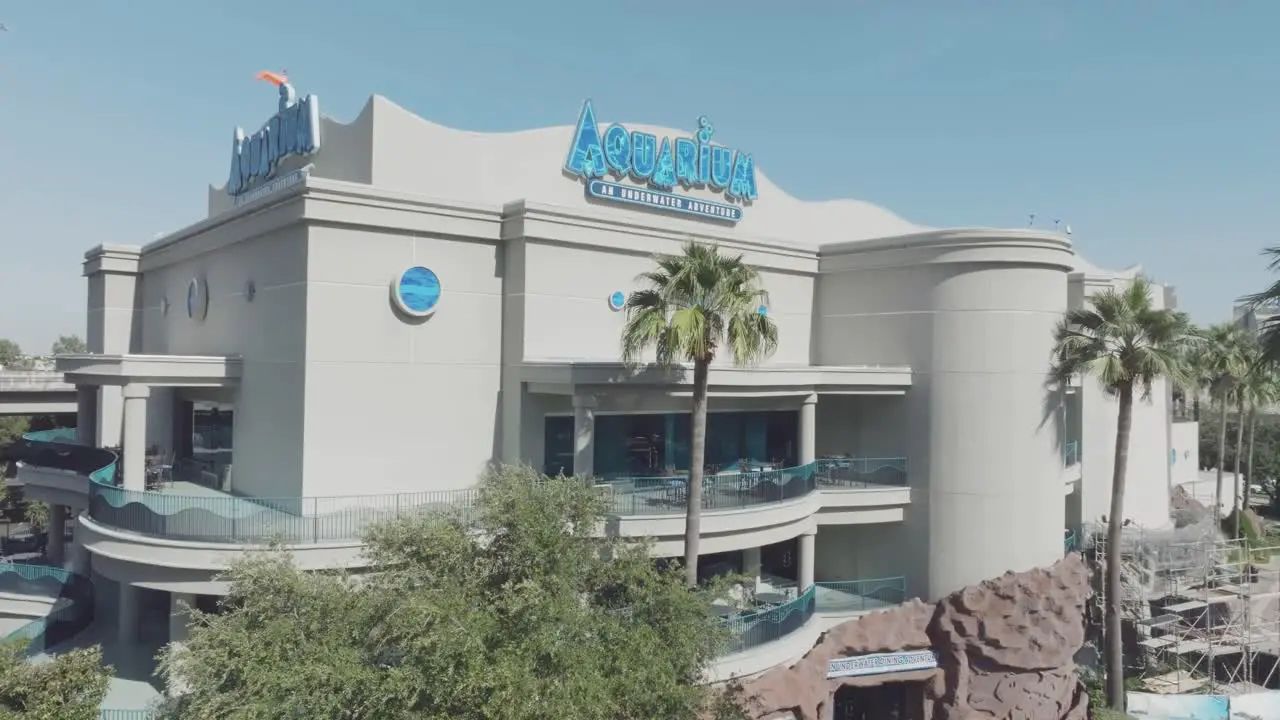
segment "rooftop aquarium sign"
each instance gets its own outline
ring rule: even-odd
[[[298,99],[292,86],[285,81],[278,84],[279,96],[279,110],[256,132],[249,136],[238,126],[234,132],[233,151],[227,193],[235,197],[274,176],[280,162],[292,156],[304,157],[316,153],[320,147],[320,126],[318,96],[311,95]]]
[[[601,200],[644,206],[661,210],[734,223],[742,219],[742,204],[758,197],[753,155],[712,143],[714,128],[706,117],[699,118],[697,131],[690,137],[662,138],[614,124],[600,132],[591,101],[587,100],[583,105],[564,167],[568,174],[585,179],[587,194]],[[708,189],[723,194],[729,203],[714,202],[676,192],[677,189]],[[620,180],[627,178],[644,186],[614,182],[608,178]]]

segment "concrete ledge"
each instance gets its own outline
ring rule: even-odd
[[[24,497],[30,500],[35,500],[68,506],[76,511],[82,511],[88,508],[88,480],[87,476],[68,470],[34,466],[20,461],[17,465],[16,480],[23,486]]]
[[[139,535],[104,526],[95,522],[84,512],[78,516],[77,536],[92,555],[94,570],[115,581],[164,591],[203,594],[223,594],[227,587],[214,579],[247,553],[268,549],[266,545],[194,542]],[[348,542],[284,546],[299,567],[306,570],[337,569],[356,569],[369,566],[360,540]]]
[[[822,618],[815,614],[806,624],[796,631],[780,639],[745,651],[724,656],[714,661],[704,674],[707,682],[714,683],[726,682],[731,679],[747,679],[778,666],[790,666],[800,659],[812,649],[825,629]]]
[[[71,601],[65,598],[4,592],[0,592],[0,617],[39,619],[45,617],[57,610],[70,606]]]

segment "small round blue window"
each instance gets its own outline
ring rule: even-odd
[[[431,314],[438,304],[441,294],[441,286],[438,278],[434,272],[427,267],[415,266],[404,271],[393,284],[393,297],[399,309],[409,315],[420,317]]]
[[[614,291],[609,297],[609,305],[612,310],[619,311],[625,307],[626,301],[626,295],[621,291]]]
[[[768,314],[768,308],[763,304],[758,306],[757,311],[758,315],[767,316]]]

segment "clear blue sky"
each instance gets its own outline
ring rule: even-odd
[[[698,2],[335,0],[200,3],[153,0],[0,0],[0,130],[0,334],[42,351],[59,332],[84,332],[84,280],[78,276],[81,253],[96,243],[142,243],[203,217],[206,185],[226,180],[232,127],[256,128],[274,108],[274,94],[251,76],[260,69],[287,69],[301,90],[320,94],[326,113],[347,121],[376,92],[435,122],[476,131],[503,131],[572,123],[586,95],[606,117],[689,128],[700,113],[715,121],[718,141],[753,151],[761,170],[791,194],[807,199],[854,198],[874,202],[920,224],[1015,226],[1061,218],[1073,227],[1078,248],[1097,265],[1120,267],[1140,262],[1152,276],[1177,285],[1181,303],[1199,323],[1227,319],[1234,298],[1269,280],[1257,251],[1280,236],[1280,3],[1269,0],[1206,3],[1159,0],[893,0],[811,0],[802,3]]]

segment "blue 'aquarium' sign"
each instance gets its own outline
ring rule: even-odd
[[[604,200],[633,204],[736,223],[742,216],[741,205],[713,202],[671,192],[677,188],[705,188],[724,193],[727,199],[740,203],[755,200],[758,196],[753,156],[710,141],[715,129],[705,117],[699,119],[695,137],[659,138],[652,134],[628,130],[620,124],[610,125],[603,133],[599,132],[591,100],[586,100],[583,106],[564,168],[567,173],[586,179],[588,195]],[[603,180],[608,174],[620,179],[628,177],[648,187],[638,187]]]
[[[234,134],[232,159],[227,191],[229,195],[236,196],[251,188],[256,183],[272,177],[281,161],[292,156],[310,156],[320,149],[320,121],[318,97],[312,94],[297,100],[293,87],[286,82],[279,85],[279,111],[250,137],[238,126]]]

